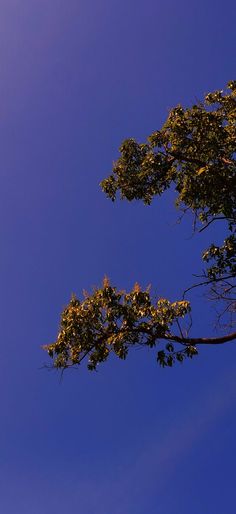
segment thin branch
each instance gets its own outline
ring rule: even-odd
[[[205,229],[209,227],[209,225],[211,225],[214,221],[219,220],[227,220],[227,218],[223,216],[221,217],[216,217],[212,219],[205,225],[199,230],[199,233],[203,232]]]
[[[184,337],[183,334],[181,327],[181,326],[178,319],[177,318],[176,322],[180,332],[182,339]]]
[[[168,155],[169,155],[175,159],[180,161],[184,161],[199,165],[200,166],[205,166],[206,164],[206,162],[200,161],[200,160],[193,157],[188,157],[184,155],[179,152],[174,152],[167,150]]]
[[[228,276],[219,278],[211,279],[204,281],[201,282],[193,285],[186,289],[183,293],[183,297],[182,298],[184,299],[187,293],[188,292],[193,289],[197,287],[208,285],[217,282],[222,282],[228,280],[226,279],[234,278],[234,275],[230,275]]]

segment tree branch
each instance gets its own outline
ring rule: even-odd
[[[226,220],[227,222],[227,218],[223,216],[221,217],[215,217],[212,219],[205,225],[199,230],[199,233],[203,232],[205,229],[215,221],[220,220]]]
[[[236,332],[223,336],[219,337],[205,338],[185,338],[177,336],[170,334],[166,334],[163,338],[163,339],[168,340],[187,345],[194,346],[201,344],[208,345],[223,344],[229,342],[230,342],[236,339]]]
[[[193,289],[197,287],[203,286],[211,284],[218,282],[223,282],[227,280],[227,279],[234,278],[234,275],[229,275],[225,277],[222,277],[211,279],[204,281],[198,283],[193,285],[186,289],[183,293],[183,298],[185,298],[187,292],[188,292]]]

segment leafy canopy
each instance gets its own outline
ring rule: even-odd
[[[122,199],[133,200],[141,200],[146,204],[150,204],[153,198],[162,194],[172,186],[177,193],[176,206],[185,212],[189,210],[194,214],[195,224],[202,224],[201,230],[206,228],[214,221],[225,219],[228,232],[222,246],[211,245],[202,255],[203,261],[210,264],[204,273],[203,280],[199,285],[210,284],[216,300],[228,302],[224,312],[236,313],[235,287],[236,265],[236,166],[235,158],[236,148],[236,81],[230,81],[226,92],[216,91],[207,95],[202,103],[198,103],[189,108],[184,108],[180,105],[170,111],[166,122],[161,129],[151,134],[145,143],[140,144],[133,139],[125,140],[120,148],[120,157],[114,165],[112,174],[102,182],[102,188],[108,197],[114,201],[119,190]],[[149,289],[142,291],[137,283],[131,292],[119,291],[105,278],[102,287],[94,290],[91,295],[87,295],[81,301],[74,296],[62,314],[60,330],[56,342],[44,347],[53,361],[55,368],[65,368],[78,365],[87,357],[89,370],[93,370],[112,353],[123,359],[127,356],[129,349],[137,345],[152,347],[158,345],[157,360],[162,366],[171,366],[176,360],[182,362],[185,357],[192,357],[197,354],[197,345],[223,343],[236,339],[236,332],[217,338],[190,338],[188,332],[183,334],[180,322],[190,311],[190,303],[184,299],[172,303],[162,297],[156,300],[151,298]]]

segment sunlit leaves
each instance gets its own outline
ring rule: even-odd
[[[102,288],[94,290],[91,295],[87,295],[81,302],[74,296],[62,314],[59,334],[55,342],[44,347],[53,361],[54,368],[63,368],[78,365],[86,358],[88,369],[92,370],[96,369],[98,364],[107,360],[110,354],[114,354],[121,359],[125,359],[131,347],[138,346],[154,347],[162,341],[171,337],[171,328],[177,320],[184,317],[191,309],[188,301],[177,301],[172,303],[163,298],[153,301],[151,297],[149,288],[143,291],[137,283],[131,292],[118,291],[115,287],[111,287],[106,277]],[[169,365],[176,360],[182,360],[175,354],[173,345],[169,342],[163,353]],[[183,356],[190,356],[186,351],[187,342],[184,346]],[[162,361],[158,358],[159,364],[164,365]]]
[[[222,246],[217,246],[213,244],[203,253],[203,260],[207,262],[214,261],[214,264],[210,267],[207,270],[208,277],[214,280],[226,276],[236,277],[236,239],[235,234],[231,234],[230,236],[226,238]]]
[[[189,108],[178,106],[170,111],[168,118],[162,129],[151,134],[145,144],[139,144],[133,139],[127,139],[120,147],[120,156],[114,165],[112,175],[104,180],[101,185],[105,193],[113,200],[119,190],[122,198],[129,200],[140,199],[149,204],[154,196],[160,195],[173,184],[177,193],[177,205],[184,206],[191,209],[198,216],[202,214],[204,221],[216,215],[223,215],[227,218],[235,219],[236,211],[236,166],[235,162],[236,142],[236,97],[235,80],[228,83],[229,90],[225,93],[221,90],[206,95],[205,102],[196,104]]]

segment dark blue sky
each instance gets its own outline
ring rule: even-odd
[[[144,286],[151,283],[155,293],[177,299],[192,281],[192,274],[201,271],[200,254],[214,235],[206,232],[193,238],[190,219],[177,226],[171,195],[155,201],[150,208],[140,204],[110,203],[102,193],[98,184],[110,171],[121,141],[128,136],[143,139],[162,124],[170,108],[179,103],[190,104],[210,90],[224,87],[227,81],[235,78],[235,2],[204,1],[54,0],[2,0],[0,10],[0,38],[1,222],[1,338],[0,511],[5,514],[49,514],[71,512],[82,514],[165,514],[234,513],[236,401],[236,348],[233,344],[219,348],[202,349],[199,358],[171,370],[162,370],[155,363],[155,352],[134,352],[125,363],[115,360],[100,367],[99,373],[89,374],[84,366],[79,372],[66,373],[62,384],[57,374],[40,369],[47,358],[39,346],[55,339],[61,310],[73,293],[100,284],[105,272],[116,286],[129,289],[137,279]],[[193,335],[213,335],[213,311],[197,292],[195,304]],[[223,234],[214,231],[215,241]]]

